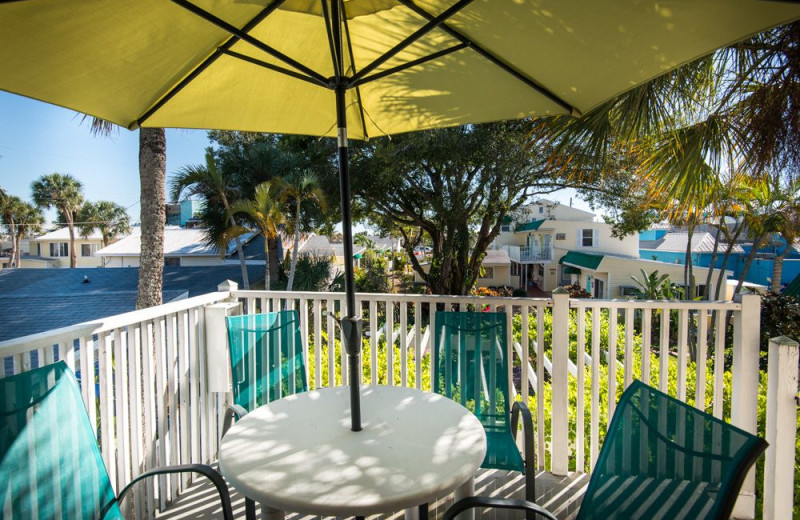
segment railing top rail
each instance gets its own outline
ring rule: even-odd
[[[70,341],[80,337],[106,332],[122,327],[151,320],[159,317],[227,299],[231,294],[228,292],[215,292],[172,302],[158,306],[106,317],[77,324],[8,340],[0,341],[0,358],[31,350],[31,344],[46,346],[57,344],[63,341]]]
[[[689,301],[655,300],[617,299],[570,299],[570,308],[632,308],[638,309],[705,310],[716,310],[737,311],[741,310],[741,304],[736,302],[726,301]]]
[[[477,304],[552,306],[553,302],[552,298],[500,297],[468,296],[448,295],[393,294],[387,293],[356,293],[356,299],[363,302],[378,301],[407,302],[450,303]],[[344,292],[303,292],[238,290],[230,292],[233,298],[272,298],[338,300],[346,298]]]

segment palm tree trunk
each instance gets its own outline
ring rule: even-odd
[[[714,244],[709,267],[707,274],[705,288],[705,299],[709,302],[712,298],[711,291],[709,290],[712,282],[713,277],[713,273],[716,261],[717,255],[717,251],[719,246],[720,230],[718,227],[715,234]]]
[[[165,194],[166,143],[164,128],[141,128],[139,138],[140,201],[141,215],[141,246],[137,300],[136,308],[140,309],[162,304],[164,253]]]
[[[786,255],[790,249],[789,245],[787,244],[782,253],[774,258],[773,263],[773,271],[772,276],[771,291],[776,294],[780,293],[781,286],[781,282],[783,267],[783,262]]]
[[[17,249],[15,239],[17,232],[13,215],[11,215],[9,219],[9,225],[11,240],[11,251],[10,256],[9,267],[19,267],[18,263],[15,262]]]
[[[287,292],[292,290],[298,256],[299,239],[300,229],[300,201],[298,198],[297,202],[295,226],[293,241],[292,259],[287,286]]]
[[[245,290],[249,290],[249,281],[246,260],[244,255],[240,237],[236,235],[235,239],[236,247],[242,273],[243,286]],[[235,226],[235,221],[232,215],[230,221],[231,226]]]
[[[270,290],[270,255],[269,240],[265,235],[265,290]]]
[[[278,238],[271,238],[269,242],[270,255],[269,262],[270,277],[271,281],[275,281],[279,280],[279,271],[281,263],[281,259],[278,255]]]
[[[740,293],[742,287],[747,274],[750,268],[759,248],[761,243],[766,235],[767,234],[763,233],[757,236],[753,243],[752,248],[747,258],[734,293],[734,296]]]
[[[11,260],[18,269],[21,263],[21,241],[23,237],[24,233],[23,229],[24,228],[20,227],[15,236],[12,236],[12,256]]]
[[[743,228],[739,226],[733,235],[725,238],[729,238],[728,245],[723,258],[723,262],[720,268],[715,295],[715,299],[719,301],[721,288],[726,279],[725,275],[725,271],[737,239],[738,239]]]
[[[67,224],[69,232],[70,240],[69,254],[70,258],[70,268],[77,268],[77,257],[75,249],[75,234],[73,217],[72,213],[68,208],[64,208],[63,211]]]

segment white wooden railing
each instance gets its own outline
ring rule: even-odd
[[[429,358],[435,324],[435,310],[497,310],[507,314],[509,373],[513,395],[529,402],[534,412],[537,467],[558,474],[593,468],[603,437],[602,425],[613,415],[615,399],[607,400],[603,386],[614,396],[636,376],[664,389],[671,369],[676,372],[675,396],[693,400],[720,417],[750,431],[756,431],[758,388],[759,297],[746,295],[740,303],[681,302],[614,300],[578,300],[556,293],[551,299],[501,298],[384,294],[357,294],[357,301],[365,322],[364,383],[410,386],[430,390]],[[20,372],[62,358],[83,376],[82,393],[93,424],[98,427],[101,450],[113,482],[118,490],[144,469],[160,465],[215,460],[218,445],[220,412],[229,396],[209,391],[207,384],[210,371],[227,369],[206,364],[206,332],[213,323],[207,323],[211,303],[240,302],[242,312],[263,312],[291,307],[299,311],[310,387],[316,388],[347,381],[347,359],[334,340],[342,337],[332,316],[344,308],[344,293],[239,291],[228,285],[233,289],[0,343],[0,358],[11,358],[11,373]],[[189,483],[185,478],[166,476],[137,495],[134,506],[141,517],[151,517]],[[755,482],[752,474],[743,488],[736,515],[747,517],[753,514]],[[729,363],[724,356],[726,329],[720,315],[733,316],[733,355]],[[690,372],[689,347],[693,328],[698,360],[713,352],[711,364],[700,363]],[[577,324],[577,343],[570,350],[570,314]],[[711,314],[716,314],[714,343],[706,344]],[[723,394],[725,372],[733,373],[732,395]],[[609,344],[601,342],[601,315],[608,329]],[[588,397],[570,404],[568,388]],[[794,445],[770,447],[794,455]],[[95,367],[97,386],[85,383]],[[380,359],[386,359],[386,371],[379,371]],[[570,406],[576,407],[575,420],[570,419]],[[387,337],[394,348],[386,348]],[[714,382],[706,393],[706,382]]]

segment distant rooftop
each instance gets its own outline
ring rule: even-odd
[[[0,314],[0,341],[76,324],[134,310],[137,294],[138,268],[67,268],[61,269],[5,269],[0,271],[0,307],[7,311]],[[237,265],[225,266],[193,267],[165,267],[162,298],[166,302],[185,297],[191,297],[216,291],[219,284],[229,279],[241,284],[241,268]],[[263,266],[249,266],[248,273],[250,281],[264,277]],[[83,283],[84,277],[88,277],[90,283]]]
[[[198,256],[218,256],[218,248],[207,243],[204,229],[197,228],[187,229],[174,226],[166,226],[164,232],[164,257]],[[139,256],[141,249],[141,227],[134,227],[132,234],[96,252],[94,256]],[[228,255],[234,252],[236,248],[235,241],[231,241],[227,250]],[[241,238],[245,242],[252,238],[253,234],[247,234]]]
[[[36,237],[30,240],[37,241],[43,241],[66,240],[70,239],[68,227],[64,227],[56,230]],[[94,229],[93,232],[85,239],[94,240],[102,240],[102,235],[98,229]],[[76,239],[85,238],[80,235],[80,231],[76,226],[75,231],[75,235]]]
[[[661,239],[655,240],[640,240],[640,249],[661,251],[668,252],[685,252],[688,240],[688,232],[674,232],[665,234]],[[714,251],[714,236],[710,233],[706,232],[694,233],[692,239],[692,253],[710,253]],[[743,254],[745,251],[739,244],[734,244],[732,251],[735,254]],[[717,249],[720,253],[727,249],[727,244],[720,242]]]

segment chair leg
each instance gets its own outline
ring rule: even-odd
[[[419,520],[428,520],[429,516],[429,508],[427,503],[419,505]]]
[[[254,501],[248,498],[245,498],[245,508],[246,520],[256,520],[255,503]]]

